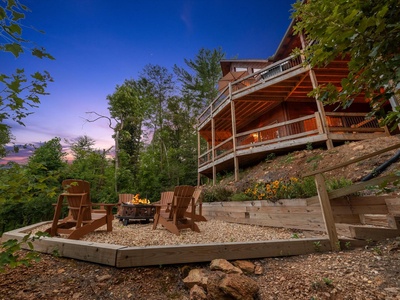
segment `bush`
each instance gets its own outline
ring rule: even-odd
[[[313,176],[302,179],[293,177],[287,180],[276,180],[272,182],[258,182],[256,183],[245,191],[245,195],[254,200],[269,200],[275,202],[280,199],[307,198],[317,195],[317,191]],[[351,185],[352,181],[342,178],[340,179],[335,179],[327,180],[326,184],[329,192],[335,189]]]
[[[203,199],[204,202],[223,202],[230,201],[233,193],[232,191],[224,187],[220,186],[214,186],[212,187],[208,187],[204,188],[203,193],[204,198]]]
[[[236,193],[238,194],[234,194],[231,196],[231,200],[234,201],[248,201],[253,199],[248,195],[244,193]]]

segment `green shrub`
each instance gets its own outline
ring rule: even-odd
[[[244,192],[248,197],[254,200],[269,200],[274,202],[281,199],[308,198],[317,195],[317,191],[314,179],[313,177],[308,177],[300,179],[292,177],[286,180],[276,180],[272,182],[258,182]],[[352,181],[342,178],[340,179],[331,179],[326,181],[328,191],[331,191],[335,189],[351,185]]]
[[[231,199],[232,193],[233,195],[232,191],[224,187],[220,186],[214,186],[212,187],[208,187],[204,188],[203,193],[204,198],[203,199],[204,202],[221,202],[230,201]]]
[[[252,200],[252,198],[248,195],[245,193],[236,193],[231,196],[231,200],[234,201],[245,201]]]

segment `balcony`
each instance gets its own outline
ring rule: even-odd
[[[320,114],[317,112],[314,114],[284,122],[258,128],[236,134],[235,138],[236,146],[236,151],[234,154],[234,141],[233,136],[216,145],[211,149],[200,155],[198,160],[199,172],[205,174],[210,173],[210,169],[214,166],[221,165],[228,169],[233,167],[233,158],[235,154],[239,159],[244,157],[251,158],[251,156],[258,158],[258,154],[262,154],[266,156],[269,153],[304,147],[308,144],[321,143],[327,140],[328,136],[334,141],[359,140],[375,137],[388,135],[387,129],[380,127],[378,121],[374,118],[366,118],[367,113],[336,113],[334,112],[326,113],[326,120],[327,128],[324,130],[321,120]]]

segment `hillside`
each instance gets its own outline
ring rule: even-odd
[[[278,156],[270,155],[270,158],[260,163],[241,172],[239,181],[235,183],[233,175],[225,177],[218,183],[225,187],[229,187],[233,190],[239,192],[244,190],[256,181],[262,181],[267,182],[277,180],[287,179],[291,177],[300,177],[308,172],[334,166],[388,147],[400,143],[400,135],[378,138],[376,139],[345,143],[330,150],[322,149],[323,148],[296,151],[285,155]],[[388,152],[334,171],[324,173],[327,178],[345,178],[355,182],[359,181],[383,163],[390,159],[397,151],[393,150]],[[386,169],[385,173],[389,172],[396,169],[400,169],[400,160]]]

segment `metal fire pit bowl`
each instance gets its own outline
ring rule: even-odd
[[[123,225],[128,225],[129,221],[132,220],[146,220],[148,223],[150,219],[154,219],[154,215],[156,210],[155,206],[147,204],[136,204],[122,203],[121,206],[122,206],[121,215],[116,216],[119,220],[123,222]]]

